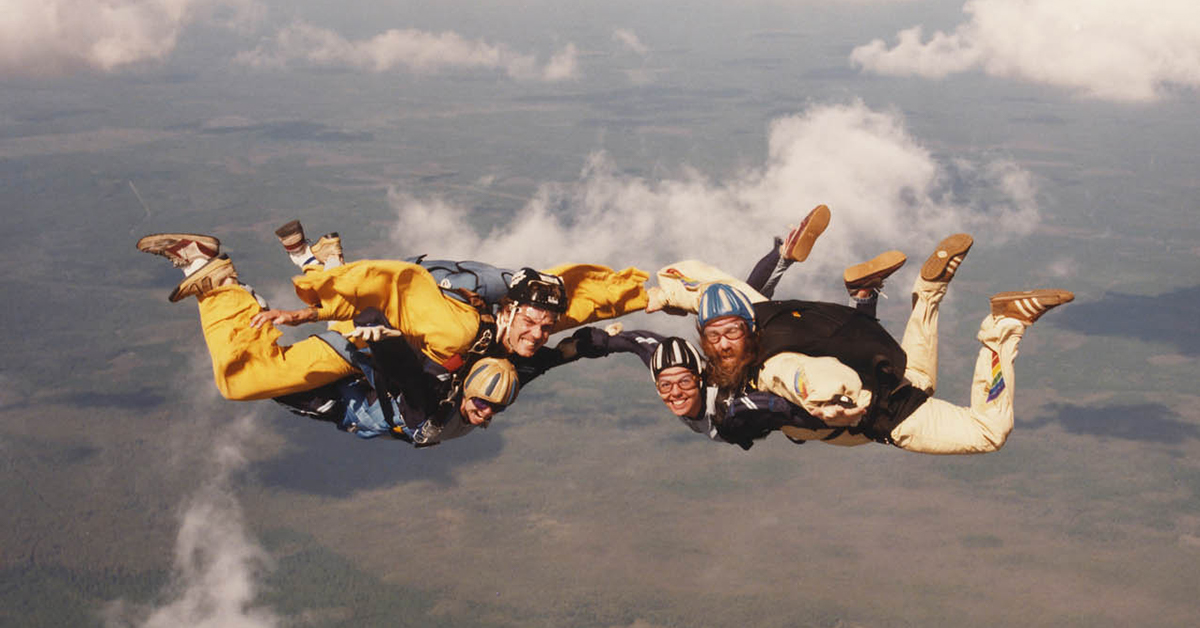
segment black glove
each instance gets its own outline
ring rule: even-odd
[[[571,338],[574,342],[575,349],[579,356],[585,358],[596,358],[603,357],[609,354],[608,343],[609,336],[603,329],[588,326],[578,329],[572,334]]]

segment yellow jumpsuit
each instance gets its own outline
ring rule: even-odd
[[[320,321],[347,321],[368,307],[378,308],[414,348],[440,364],[469,348],[478,333],[479,315],[471,306],[444,296],[433,277],[423,267],[406,262],[362,260],[327,270],[311,270],[293,279],[297,295],[306,303],[317,308]],[[276,343],[282,334],[271,325],[251,329],[248,321],[261,310],[250,293],[239,286],[222,286],[200,297],[200,319],[213,364],[214,378],[222,396],[234,400],[256,400],[309,390],[358,372],[327,344],[315,336],[284,347]],[[626,314],[646,307],[647,299],[644,283],[649,274],[635,268],[614,271],[608,267],[576,264],[555,267],[545,271],[563,277],[569,299],[569,310],[557,322],[555,331]]]

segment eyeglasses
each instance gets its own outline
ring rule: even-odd
[[[470,401],[476,409],[481,411],[490,408],[493,414],[498,414],[504,411],[507,406],[503,404],[494,403],[478,397],[471,397]]]
[[[747,331],[746,324],[740,320],[733,325],[722,331],[715,329],[707,329],[703,331],[703,335],[706,342],[710,344],[717,344],[723,337],[731,341],[741,339],[746,335]]]
[[[666,394],[676,387],[683,391],[695,390],[699,385],[699,378],[691,374],[687,374],[675,380],[663,380],[661,379],[656,381],[656,388],[660,394]]]

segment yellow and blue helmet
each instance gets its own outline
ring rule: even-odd
[[[471,368],[463,384],[463,398],[478,398],[496,406],[503,407],[508,405],[515,401],[519,387],[518,377],[515,368],[507,359],[489,358],[479,359]]]

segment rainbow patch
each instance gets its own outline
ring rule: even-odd
[[[794,382],[794,391],[799,395],[801,399],[807,399],[808,395],[807,388],[803,377],[803,373],[798,369],[795,375]]]
[[[991,361],[992,365],[992,377],[991,384],[986,402],[992,402],[1005,390],[1005,384],[998,354],[992,350],[992,357]]]
[[[685,275],[677,269],[672,267],[662,271],[662,274],[670,278],[677,280],[689,291],[697,291],[702,283]]]

